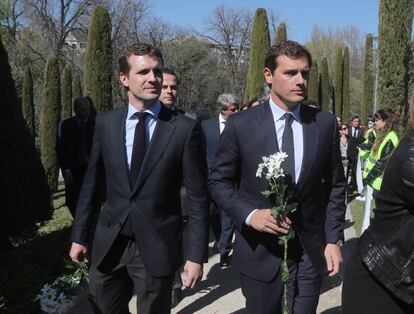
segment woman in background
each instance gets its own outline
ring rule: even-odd
[[[380,109],[375,114],[375,126],[376,136],[364,168],[363,175],[363,179],[364,183],[370,185],[373,189],[373,193],[374,199],[376,199],[376,195],[380,189],[384,171],[386,164],[394,149],[399,144],[398,134],[394,131],[395,123],[395,115],[392,109]]]

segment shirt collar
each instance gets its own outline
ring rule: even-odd
[[[275,103],[273,101],[271,97],[269,97],[269,101],[272,112],[273,117],[275,122],[279,121],[284,115],[287,112],[282,109]],[[301,104],[298,104],[292,112],[291,110],[291,113],[296,121],[300,123],[301,122],[300,115],[300,110]]]
[[[144,111],[145,112],[151,115],[153,118],[158,119],[159,114],[161,109],[161,105],[158,99],[157,101]],[[138,112],[134,106],[130,103],[129,102],[128,109],[127,119],[128,121],[131,117],[133,115],[137,112]]]
[[[226,118],[225,120],[221,113],[220,112],[219,117],[219,123],[226,123]]]

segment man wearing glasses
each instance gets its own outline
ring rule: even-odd
[[[206,141],[207,157],[208,168],[210,173],[213,165],[217,149],[219,143],[220,135],[223,131],[227,120],[229,116],[238,111],[237,102],[236,97],[232,94],[221,94],[217,100],[219,111],[219,116],[210,119],[203,122],[202,125]],[[212,231],[216,240],[215,247],[218,241],[218,250],[220,254],[220,267],[228,267],[230,263],[229,260],[229,253],[231,249],[231,244],[233,233],[233,225],[231,220],[228,215],[216,207],[214,203],[211,203],[210,207],[211,223]]]

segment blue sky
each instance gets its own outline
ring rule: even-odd
[[[271,8],[288,24],[288,38],[304,44],[310,37],[311,30],[315,24],[324,29],[329,27],[334,28],[352,25],[357,27],[363,33],[368,33],[377,34],[378,24],[378,14],[379,0],[299,0],[294,1],[258,0],[174,0],[150,0],[153,14],[161,17],[168,22],[184,26],[190,26],[200,31],[203,30],[203,26],[206,22],[210,13],[218,6],[223,4],[229,7],[236,8],[246,8],[254,12],[257,8],[262,7],[267,9]]]

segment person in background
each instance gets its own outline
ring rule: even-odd
[[[414,110],[414,99],[412,99],[409,113],[410,125],[407,133],[388,161],[383,178],[381,188],[377,194],[373,220],[370,225],[361,236],[346,265],[342,293],[342,314],[405,314],[414,313],[414,262],[413,258],[414,246],[413,232],[414,228]],[[376,113],[376,119],[381,119],[382,123],[390,118],[393,113],[385,109]],[[384,140],[387,136],[383,134],[385,128],[381,128],[379,134]],[[388,125],[388,130],[392,129]]]
[[[356,156],[357,158],[358,151],[355,138],[349,136],[349,128],[347,124],[342,124],[339,126],[340,142],[340,147],[343,169],[344,167],[344,176],[348,185],[349,179],[350,171],[356,161]]]
[[[380,189],[386,164],[393,151],[399,142],[398,136],[394,129],[395,127],[395,112],[391,109],[380,109],[375,114],[375,132],[376,136],[370,152],[365,164],[364,170],[362,175],[364,183],[370,185],[373,189],[373,195],[375,200],[377,193]],[[372,135],[371,140],[372,142]]]
[[[220,139],[220,136],[225,128],[227,120],[230,116],[238,111],[236,95],[226,93],[219,96],[217,100],[219,108],[219,116],[202,122],[206,143],[208,169],[209,167],[209,174],[215,161],[216,154]],[[215,239],[218,244],[218,250],[220,254],[220,267],[227,267],[230,265],[229,254],[231,249],[231,245],[234,227],[230,217],[224,212],[212,201],[210,206],[211,214],[211,223],[214,235],[217,236],[213,229],[218,229],[218,221],[220,226],[220,232],[219,237]]]
[[[75,97],[73,107],[75,116],[62,121],[59,127],[59,133],[57,139],[57,157],[59,166],[61,169],[65,184],[65,192],[66,204],[72,216],[75,217],[76,211],[76,207],[80,192],[84,176],[86,172],[88,165],[94,131],[95,123],[94,116],[91,115],[92,105],[87,97]]]
[[[336,119],[338,124],[338,128],[342,123],[342,119],[341,116],[337,115],[336,114]]]

